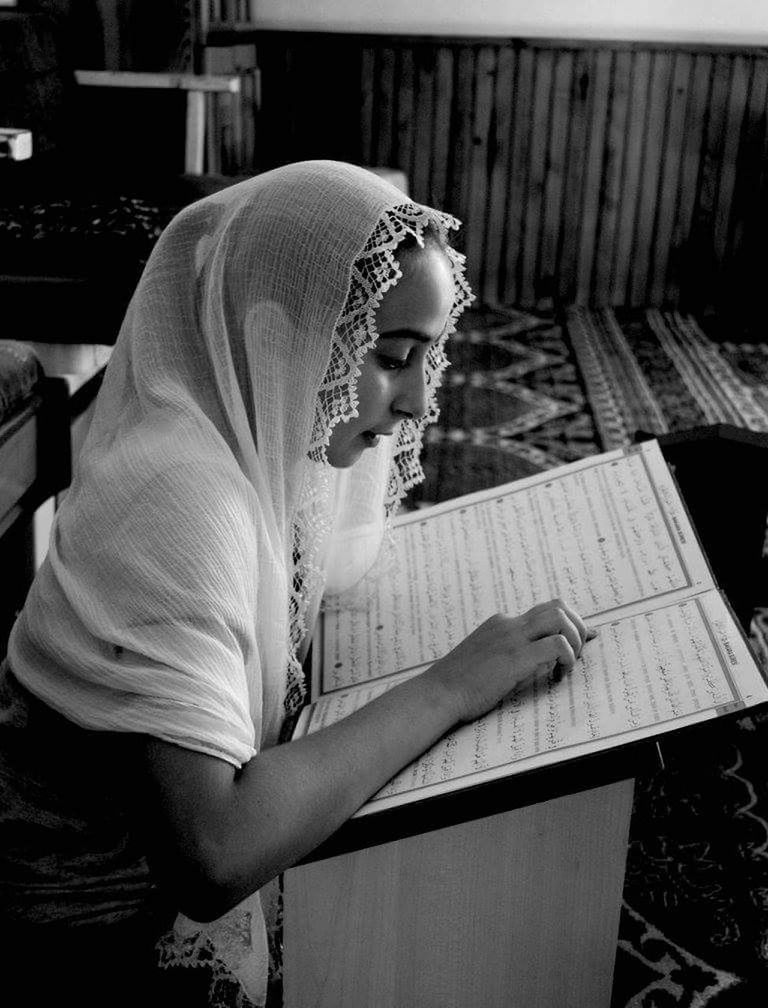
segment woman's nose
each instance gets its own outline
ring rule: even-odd
[[[403,414],[412,419],[419,420],[424,416],[427,410],[427,379],[426,372],[424,367],[409,369],[405,384],[401,387],[393,405],[394,413]]]

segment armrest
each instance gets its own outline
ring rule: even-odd
[[[84,70],[75,70],[75,79],[80,86],[119,87],[177,89],[195,92],[223,92],[238,93],[241,89],[240,78],[236,76],[181,74],[183,73]]]
[[[45,377],[40,379],[34,395],[15,415],[4,420],[0,425],[0,538],[25,514],[30,516],[44,500],[68,486],[70,480],[71,450],[70,446],[69,397],[66,383],[63,379]]]

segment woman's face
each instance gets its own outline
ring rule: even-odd
[[[400,263],[402,278],[385,293],[376,313],[377,340],[363,358],[357,385],[359,416],[333,427],[327,453],[328,463],[337,468],[345,468],[353,464],[367,448],[375,447],[381,436],[393,435],[402,419],[423,417],[427,407],[426,384],[426,353],[444,331],[454,299],[454,281],[449,259],[439,248],[430,246],[425,249],[408,250]]]

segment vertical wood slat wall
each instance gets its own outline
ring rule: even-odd
[[[612,43],[436,40],[291,33],[258,33],[251,44],[261,81],[259,108],[248,108],[255,136],[251,162],[224,152],[230,170],[251,171],[309,157],[331,157],[404,169],[409,177],[412,197],[454,212],[465,224],[463,240],[473,287],[486,303],[544,306],[552,302],[630,305],[665,304],[697,308],[726,300],[755,301],[768,276],[765,227],[768,222],[767,127],[768,52]]]

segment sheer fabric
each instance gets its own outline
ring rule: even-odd
[[[423,476],[418,460],[423,427],[437,416],[434,395],[446,362],[442,345],[470,296],[462,274],[462,257],[449,248],[455,279],[455,302],[446,331],[429,356],[430,411],[422,421],[403,421],[398,437],[369,450],[348,471],[331,470],[324,453],[334,425],[357,415],[356,381],[362,357],[375,340],[375,308],[400,274],[394,249],[408,233],[420,238],[428,223],[444,233],[459,224],[452,217],[407,201],[399,190],[363,169],[334,162],[304,162],[258,176],[189,206],[170,223],[152,253],[123,323],[67,500],[56,516],[49,552],[9,642],[9,663],[19,681],[51,707],[86,729],[145,733],[241,766],[263,747],[276,744],[283,719],[304,701],[300,657],[329,575],[334,592],[359,581],[379,555],[386,521],[409,488]],[[161,947],[165,961],[199,961],[200,949],[239,976],[246,1003],[261,1003],[266,979],[266,935],[257,893],[226,918],[205,928],[181,918]],[[337,540],[348,544],[340,563]]]

